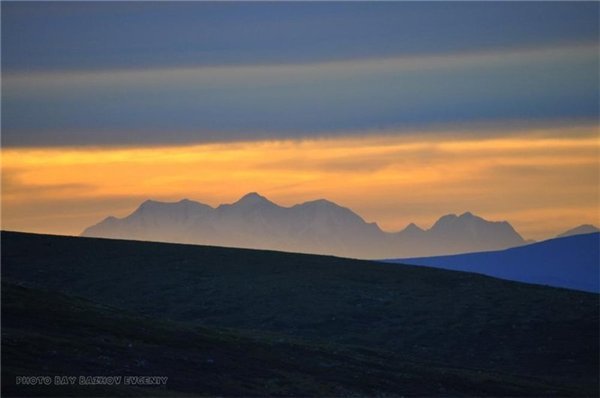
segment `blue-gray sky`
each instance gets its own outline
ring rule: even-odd
[[[165,2],[99,3],[2,2],[2,140],[3,146],[134,145],[308,137],[406,130],[475,122],[482,123],[594,120],[598,119],[598,3],[513,3],[419,3],[415,2],[353,3],[169,3]]]
[[[216,205],[233,201],[249,191],[257,191],[284,206],[323,197],[350,208],[389,231],[401,230],[411,221],[427,228],[442,214],[470,211],[491,220],[508,220],[527,238],[542,239],[584,223],[598,224],[599,166],[599,38],[599,2],[130,2],[2,2],[2,229],[75,234],[108,215],[125,216],[145,199],[176,201],[185,197]]]

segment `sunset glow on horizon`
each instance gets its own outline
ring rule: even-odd
[[[600,215],[597,208],[598,193],[600,138],[597,125],[584,125],[579,127],[538,128],[511,134],[483,138],[464,132],[325,138],[317,140],[285,140],[156,147],[72,148],[17,148],[2,150],[3,186],[3,229],[77,235],[86,227],[109,215],[126,216],[145,199],[172,201],[188,198],[214,206],[235,201],[246,192],[257,191],[279,204],[287,206],[319,198],[325,198],[350,208],[371,222],[377,222],[384,230],[398,231],[412,221],[427,228],[442,214],[470,211],[492,220],[508,220],[527,238],[542,239],[569,228],[575,219],[579,223],[597,223]]]

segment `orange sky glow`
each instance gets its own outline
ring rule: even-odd
[[[401,230],[411,221],[428,228],[442,214],[470,211],[490,220],[508,220],[525,238],[542,239],[583,223],[599,224],[600,138],[597,124],[571,127],[536,128],[483,136],[463,131],[395,135],[391,134],[352,136],[306,140],[265,141],[157,147],[43,148],[2,148],[2,229],[76,235],[86,227],[110,215],[121,217],[130,213],[145,199],[172,201],[188,198],[212,205],[233,202],[247,192],[256,191],[284,206],[319,198],[326,198],[354,210],[369,222],[375,221],[386,231]]]

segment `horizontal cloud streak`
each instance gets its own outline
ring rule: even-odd
[[[31,145],[70,145],[153,143],[174,143],[316,136],[323,132],[394,128],[449,123],[513,119],[578,118],[596,119],[598,115],[598,50],[595,44],[505,51],[378,59],[298,65],[240,66],[125,70],[121,71],[6,74],[3,80],[3,144],[8,146]]]
[[[301,83],[302,78],[337,75],[341,77],[370,74],[392,74],[423,71],[439,71],[472,68],[500,68],[512,66],[549,63],[568,60],[576,64],[577,60],[598,58],[598,43],[593,42],[586,44],[493,51],[455,53],[388,58],[336,61],[308,64],[277,64],[255,65],[182,67],[172,68],[149,68],[95,71],[5,73],[3,89],[10,95],[21,93],[28,95],[38,94],[45,91],[55,93],[60,90],[95,89],[107,88],[112,89],[125,85],[129,88],[145,88],[149,86],[183,88],[195,83],[204,85],[211,84],[220,85],[234,82],[258,79],[263,82],[288,81],[292,78],[298,76]]]
[[[406,55],[472,51],[493,48],[513,48],[598,40],[598,4],[593,2],[510,2],[280,2],[85,2],[4,2],[2,9],[2,66],[4,71],[104,69],[228,64],[303,63],[337,59],[389,57]]]

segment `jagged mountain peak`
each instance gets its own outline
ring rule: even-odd
[[[171,202],[148,199],[141,203],[137,210],[150,209],[155,209],[159,208],[163,209],[168,208],[172,209],[184,207],[200,207],[204,208],[209,206],[205,204],[185,198],[178,201]]]
[[[467,211],[459,215],[455,214],[448,214],[441,217],[435,222],[431,229],[432,230],[458,225],[486,224],[509,224],[505,221],[489,221],[469,211]]]
[[[600,232],[599,228],[591,224],[583,224],[568,230],[562,233],[557,235],[557,237],[564,237],[578,235]]]
[[[113,216],[109,216],[107,217],[101,222],[110,223],[114,222],[118,220],[119,219]]]
[[[310,214],[314,217],[324,217],[325,220],[329,220],[334,219],[339,221],[344,220],[362,225],[374,225],[373,223],[369,224],[359,215],[350,209],[333,202],[326,199],[319,199],[315,200],[309,201],[293,206],[291,209],[302,212],[305,214]]]
[[[459,218],[456,214],[447,214],[442,216],[435,222],[431,228],[432,230],[448,225],[452,224],[452,223]]]
[[[155,200],[149,199],[147,199],[138,206],[138,207],[130,216],[140,215],[158,208],[165,204],[165,202],[160,202]]]
[[[318,199],[304,202],[296,206],[314,207],[331,208],[336,208],[345,209],[345,208],[333,202],[326,199]]]
[[[420,233],[426,231],[414,223],[411,222],[411,223],[406,226],[401,232],[406,233]]]
[[[261,195],[257,192],[249,192],[241,197],[239,200],[239,201],[258,200],[268,200],[265,196]]]
[[[521,245],[525,243],[523,239],[507,221],[489,221],[470,212],[466,212],[458,216],[454,214],[445,215],[438,220],[427,233],[435,238],[439,247],[452,243],[456,247],[462,247],[461,251],[465,252],[470,251],[472,246],[479,246],[479,250],[492,250],[497,248],[499,242],[503,242],[504,248]]]
[[[147,199],[141,203],[139,207],[146,207],[151,206],[158,203],[162,203],[163,202],[156,201],[152,199]]]
[[[504,221],[489,221],[479,216],[474,214],[471,212],[467,211],[457,217],[457,221],[469,224],[478,223],[493,223],[497,224],[502,223],[507,223]]]
[[[249,192],[241,197],[240,199],[229,206],[236,206],[240,207],[240,206],[244,207],[260,205],[267,205],[278,206],[273,202],[256,192]]]

